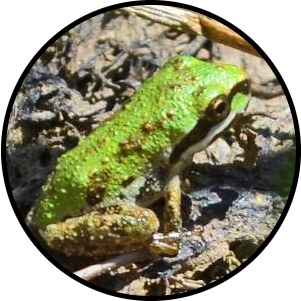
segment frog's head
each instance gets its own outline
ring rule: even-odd
[[[176,166],[174,169],[176,172],[189,162],[191,162],[192,157],[195,153],[204,149],[209,145],[224,132],[230,128],[241,116],[247,108],[250,98],[250,81],[247,73],[243,70],[232,65],[216,66],[219,73],[208,80],[202,87],[202,92],[199,103],[200,110],[198,122],[195,126],[174,148],[170,157],[170,163]]]

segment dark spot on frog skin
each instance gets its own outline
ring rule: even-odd
[[[102,200],[105,195],[106,190],[103,188],[97,187],[93,189],[89,188],[87,192],[87,196],[86,200],[88,205],[91,206],[93,206],[97,204]]]
[[[131,152],[138,151],[142,150],[141,149],[141,146],[139,142],[138,143],[138,138],[131,137],[130,139],[121,141],[119,144],[119,145],[121,152],[122,155],[126,155]]]
[[[168,111],[166,116],[170,119],[173,118],[174,114],[175,113],[171,110],[172,111]]]
[[[134,177],[129,177],[129,178],[123,181],[122,184],[123,187],[126,187],[132,183],[135,179]]]
[[[143,126],[143,130],[146,132],[151,132],[155,130],[155,126],[154,124],[150,122],[146,122]]]

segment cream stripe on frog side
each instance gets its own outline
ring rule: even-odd
[[[234,112],[230,112],[228,116],[223,120],[211,128],[208,132],[204,139],[203,139],[197,143],[188,148],[180,157],[180,158],[176,164],[171,168],[168,178],[169,179],[173,178],[174,175],[176,175],[180,174],[183,169],[190,163],[194,154],[204,149],[211,143],[214,138],[228,127],[234,119],[236,115],[236,113]]]

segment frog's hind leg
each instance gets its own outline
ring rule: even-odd
[[[159,229],[159,222],[154,212],[149,209],[140,207],[135,205],[121,204],[103,208],[99,208],[79,217],[71,218],[59,223],[48,225],[41,233],[48,245],[52,248],[70,255],[89,256],[89,257],[101,255],[103,256],[116,254],[133,251],[149,245],[153,239],[153,234]]]

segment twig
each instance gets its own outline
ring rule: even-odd
[[[78,271],[74,272],[74,274],[83,279],[89,281],[110,271],[110,270],[114,270],[121,266],[140,261],[142,261],[150,257],[150,255],[149,251],[145,250],[139,250],[141,251],[137,251],[116,256],[102,263],[89,266]]]
[[[133,13],[141,17],[170,27],[187,33],[193,33],[207,38],[215,42],[221,43],[259,57],[257,50],[238,34],[226,26],[219,22],[206,16],[182,9],[168,6],[154,5],[145,5],[143,6],[136,6],[120,8],[120,9],[129,13]]]
[[[255,84],[252,84],[251,89],[251,95],[262,99],[266,99],[266,100],[274,98],[281,95],[284,95],[283,89],[282,89],[281,85],[276,85],[271,86],[267,85],[267,86]]]

